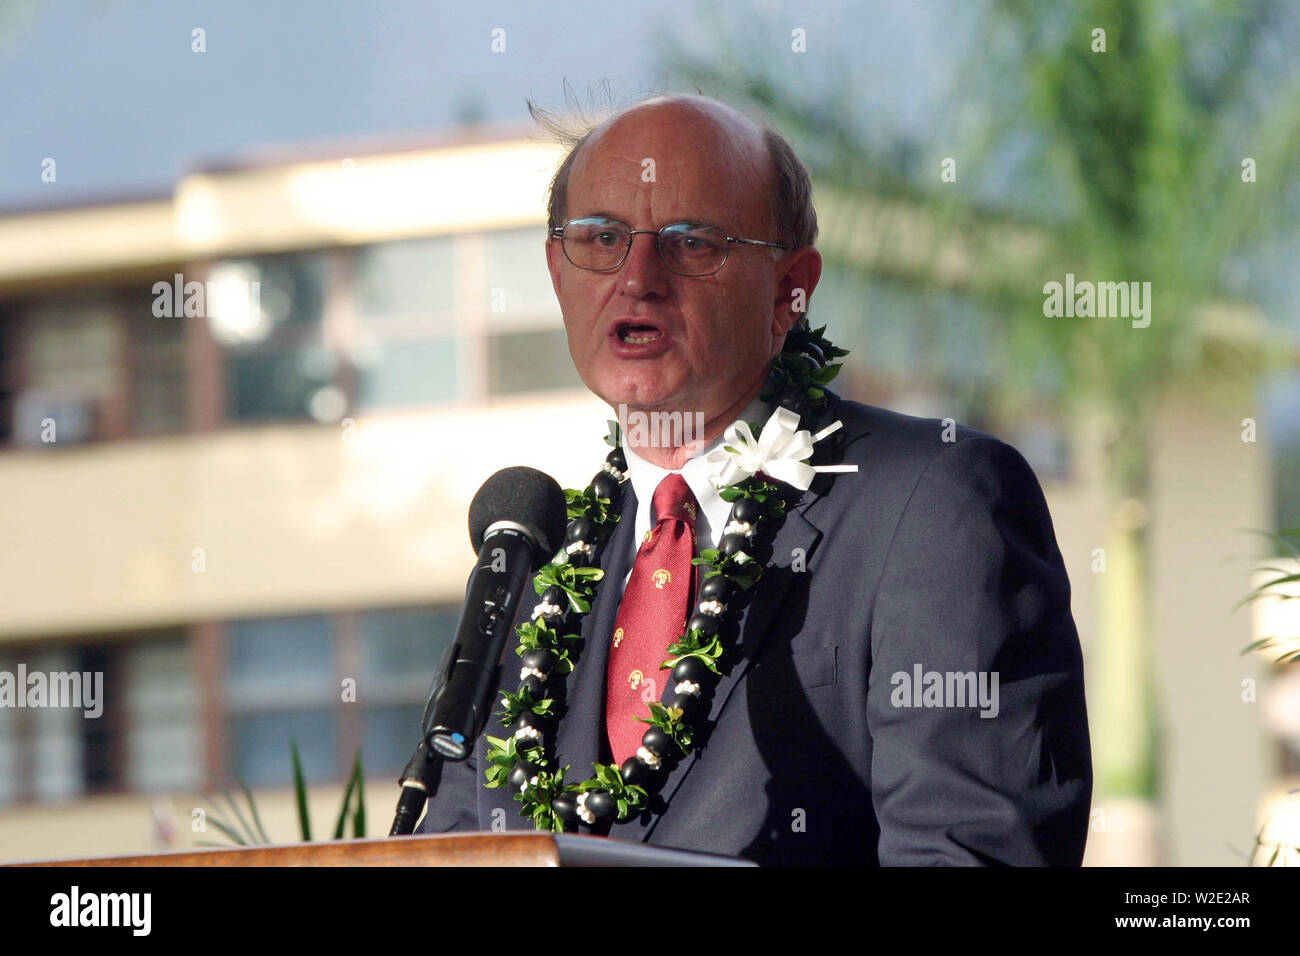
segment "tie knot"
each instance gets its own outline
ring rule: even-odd
[[[656,524],[666,519],[673,519],[685,522],[694,529],[697,512],[698,503],[685,479],[677,472],[665,477],[658,486],[654,494],[652,503]]]

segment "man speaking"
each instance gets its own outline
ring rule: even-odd
[[[646,100],[611,117],[573,143],[551,186],[546,254],[575,366],[588,388],[620,413],[617,444],[586,489],[570,492],[565,552],[539,571],[521,607],[500,682],[499,709],[469,760],[448,764],[420,832],[540,827],[745,857],[764,864],[915,865],[946,864],[1078,865],[1085,844],[1092,780],[1079,641],[1070,611],[1070,587],[1039,483],[1018,451],[983,432],[843,400],[827,388],[842,354],[804,315],[822,268],[808,172],[779,133],[706,96],[667,96]]]

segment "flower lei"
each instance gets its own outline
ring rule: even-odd
[[[829,360],[848,355],[801,319],[788,333],[784,349],[773,364],[762,398],[779,406],[757,439],[747,424],[739,421],[726,430],[725,445],[710,453],[721,498],[733,505],[717,549],[704,549],[692,564],[708,566],[700,587],[698,608],[688,621],[683,635],[667,649],[675,695],[669,704],[649,702],[650,717],[635,718],[650,725],[636,754],[619,765],[595,763],[592,777],[577,783],[565,779],[570,766],[559,766],[551,751],[561,709],[556,700],[561,680],[576,667],[581,618],[589,613],[603,569],[591,566],[598,547],[609,539],[621,516],[615,501],[628,472],[615,422],[606,440],[614,449],[585,490],[565,489],[568,523],[565,551],[540,569],[533,584],[541,598],[529,621],[516,625],[521,666],[519,691],[502,693],[499,716],[509,735],[502,739],[488,735],[487,788],[511,787],[524,815],[540,830],[560,832],[610,819],[624,821],[645,808],[675,762],[689,754],[701,719],[707,718],[711,693],[727,662],[724,635],[764,570],[759,535],[779,528],[797,489],[806,489],[814,471],[856,471],[855,465],[806,465],[814,443],[840,427],[838,422],[812,436],[793,427],[825,406],[825,387],[843,367]],[[776,475],[758,470],[767,464]]]

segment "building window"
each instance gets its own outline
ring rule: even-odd
[[[47,448],[77,444],[117,436],[119,403],[123,393],[122,360],[126,347],[119,318],[120,303],[113,293],[105,291],[38,300],[23,310],[22,337],[22,381],[13,402],[13,440],[22,445]]]
[[[481,301],[488,302],[496,316],[517,316],[525,320],[534,315],[550,320],[559,312],[547,264],[545,249],[546,232],[542,226],[489,232],[485,237],[485,274],[486,284]]]
[[[394,775],[401,771],[419,742],[423,709],[436,672],[454,638],[459,616],[458,607],[440,607],[369,611],[360,615],[358,628],[360,668],[358,699],[363,709],[363,761],[368,774]]]
[[[182,633],[178,633],[172,638],[138,643],[126,648],[124,664],[127,714],[127,747],[128,759],[126,785],[133,791],[156,792],[198,789],[202,783],[202,739],[193,674],[192,652]]]
[[[40,708],[0,708],[0,801],[71,799],[97,793],[194,789],[200,784],[201,743],[187,641],[182,630],[168,630],[130,638],[63,646],[16,648],[0,656],[0,670],[14,676],[40,674],[51,694]],[[67,675],[60,694],[79,686],[82,696],[77,706],[53,706],[54,675]]]
[[[435,405],[455,401],[462,388],[459,371],[460,349],[456,324],[455,241],[450,236],[369,245],[356,250],[353,271],[353,298],[356,321],[355,346],[352,352],[357,378],[357,407],[376,408],[409,405]]]
[[[357,406],[361,409],[445,404],[456,400],[461,386],[458,365],[458,347],[454,339],[443,338],[421,341],[392,341],[375,345],[358,359]]]
[[[313,252],[224,261],[212,269],[220,278],[211,282],[229,283],[230,290],[246,289],[245,298],[231,292],[209,304],[209,323],[214,339],[225,348],[227,419],[245,421],[312,418],[313,402],[322,391],[333,387],[338,363],[325,341],[324,322],[327,287],[327,260],[324,254]]]
[[[238,621],[227,626],[224,691],[230,724],[231,774],[250,786],[280,785],[291,779],[291,741],[296,743],[308,780],[331,780],[337,778],[337,716],[338,686],[334,679],[333,646],[330,618],[323,616]]]
[[[382,328],[381,320],[420,319],[424,330],[445,333],[450,330],[455,307],[454,238],[446,236],[382,243],[361,247],[356,251],[354,286],[355,307],[363,328]]]
[[[253,786],[280,786],[291,782],[290,741],[296,741],[308,780],[333,781],[347,775],[359,744],[366,773],[389,776],[400,772],[419,741],[422,710],[436,670],[453,639],[459,615],[458,606],[374,609],[351,615],[294,617],[233,622],[226,627],[224,690],[229,726],[231,776]],[[344,693],[348,680],[355,681],[355,694]]]
[[[568,349],[567,338],[563,327],[530,331],[497,333],[489,338],[489,367],[488,390],[490,395],[507,395],[537,391],[582,388],[582,382],[573,365]]]
[[[180,432],[187,428],[185,318],[153,316],[151,289],[143,279],[139,284],[50,297],[7,307],[0,321],[0,439],[27,446],[48,448],[135,436],[152,436]]]
[[[201,315],[155,316],[151,277],[87,291],[5,303],[0,314],[0,440],[43,447],[183,432],[192,425],[285,421],[337,423],[351,410],[436,406],[493,396],[582,387],[571,362],[545,259],[544,229],[533,227],[380,242],[351,249],[313,250],[168,266],[154,279],[204,281]],[[197,367],[200,382],[215,382],[210,395],[195,392],[189,374]],[[194,294],[182,291],[181,311]],[[55,442],[46,440],[53,422]]]
[[[127,356],[130,403],[128,432],[135,436],[154,436],[183,432],[188,427],[186,346],[184,321],[203,321],[178,317],[158,317],[153,315],[151,301],[146,301],[129,310],[127,326],[131,345]]]
[[[75,798],[83,793],[92,774],[86,764],[84,724],[90,723],[81,711],[71,708],[44,707],[28,710],[30,734],[28,761],[30,769],[29,790],[34,799],[46,801]],[[27,673],[38,672],[47,674],[77,670],[77,656],[71,649],[37,651],[26,658]],[[104,781],[98,780],[99,787],[104,788]]]

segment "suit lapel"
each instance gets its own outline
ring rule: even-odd
[[[629,569],[636,500],[631,481],[623,482],[621,518],[613,533],[602,549],[598,563],[606,573],[598,584],[591,611],[584,617],[581,628],[583,643],[578,663],[566,681],[567,711],[557,730],[556,746],[558,759],[572,768],[565,780],[577,782],[592,776],[591,764],[599,759],[604,731],[605,682],[609,651],[609,638],[613,631],[620,599],[619,588]]]

